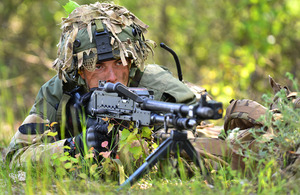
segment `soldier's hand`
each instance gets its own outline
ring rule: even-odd
[[[108,128],[107,128],[109,124],[105,121],[97,122],[96,119],[88,119],[91,120],[87,123],[91,123],[87,125],[86,136],[87,147],[92,148],[92,147],[98,152],[107,151],[107,149],[102,147],[101,144],[105,141],[111,142],[110,141],[110,137],[108,134]]]
[[[86,137],[85,135],[86,145],[87,149],[93,148],[97,155],[101,152],[104,152],[108,150],[108,149],[101,146],[101,145],[104,141],[108,141],[108,143],[111,143],[111,134],[108,134],[108,122],[104,121],[102,121],[98,122],[96,119],[92,118],[88,118],[86,129]],[[80,150],[82,154],[84,151],[83,133],[82,133],[78,135],[76,135],[74,140],[79,150]]]

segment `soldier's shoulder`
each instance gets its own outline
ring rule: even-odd
[[[54,76],[49,80],[43,84],[41,88],[45,88],[43,89],[50,88],[56,88],[54,87],[58,88],[62,87],[62,80],[59,79],[57,75]]]
[[[154,91],[155,96],[156,99],[160,100],[163,94],[168,94],[168,95],[173,97],[175,101],[175,102],[186,103],[190,103],[194,101],[195,97],[194,93],[182,82],[173,76],[171,72],[166,68],[162,66],[155,64],[148,64],[145,69],[142,77],[140,81],[140,85],[141,87],[145,87],[149,89]]]
[[[62,85],[62,80],[59,79],[57,75],[56,75],[53,77],[45,83],[42,85],[41,89],[45,95],[49,94],[56,95],[62,94],[63,90]]]
[[[53,77],[48,81],[42,85],[37,95],[36,100],[35,102],[39,102],[41,100],[45,100],[49,103],[54,106],[55,105],[59,102],[62,96],[63,92],[62,86],[62,82],[58,77],[56,74],[54,77]]]

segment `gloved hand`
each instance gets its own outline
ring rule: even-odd
[[[108,146],[110,146],[112,141],[112,133],[108,133],[108,122],[104,121],[97,122],[97,119],[93,118],[88,118],[87,120],[86,133],[86,138],[85,136],[87,150],[88,150],[93,147],[95,152],[96,156],[99,156],[99,153],[102,152],[108,151],[108,148],[105,148],[100,145],[105,141],[108,141]],[[75,149],[76,147],[75,153],[79,153],[79,150],[84,157],[84,150],[83,131],[82,133],[74,137],[74,141]]]
[[[89,119],[88,121],[86,135],[86,141],[87,145],[90,149],[92,147],[98,152],[108,151],[107,150],[107,149],[102,147],[101,144],[105,141],[111,142],[111,135],[108,134],[108,122],[101,120],[101,122],[97,122],[97,120],[95,119]]]

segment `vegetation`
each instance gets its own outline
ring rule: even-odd
[[[241,0],[217,1],[177,0],[173,1],[161,0],[120,0],[115,2],[125,6],[150,26],[147,38],[152,39],[158,43],[163,42],[175,50],[178,55],[182,65],[184,79],[204,87],[219,101],[223,101],[225,108],[231,99],[247,98],[268,104],[271,98],[269,94],[270,89],[267,79],[268,75],[297,90],[297,79],[287,80],[284,73],[291,72],[294,78],[298,78],[300,62],[300,37],[298,32],[300,28],[300,2],[296,0]],[[67,0],[60,1],[46,0],[41,1],[1,0],[0,5],[0,22],[1,26],[0,43],[0,143],[1,151],[5,152],[11,138],[27,114],[41,85],[56,74],[51,68],[51,63],[56,57],[56,48],[60,35],[59,25],[61,18],[67,16],[62,6]],[[269,143],[263,142],[258,154],[248,153],[247,161],[250,165],[245,173],[232,170],[228,167],[210,170],[213,182],[208,182],[198,173],[191,179],[180,177],[171,169],[169,175],[159,176],[158,172],[152,172],[132,188],[122,190],[123,193],[140,194],[142,189],[144,194],[184,192],[199,194],[218,194],[222,193],[239,194],[245,193],[272,194],[290,193],[295,195],[299,191],[300,181],[287,176],[282,178],[279,172],[289,164],[290,154],[295,153],[300,141],[299,122],[299,111],[292,109],[287,100],[279,104],[283,114],[283,119],[275,121],[278,130],[276,139]],[[72,164],[62,164],[66,157],[55,157],[51,159],[56,162],[54,168],[49,165],[49,159],[38,165],[27,164],[23,169],[11,169],[0,160],[0,193],[19,193],[34,194],[38,192],[42,194],[53,193],[66,194],[73,193],[117,193],[117,183],[110,178],[101,178],[90,164],[80,164],[76,158],[68,159]],[[176,76],[175,62],[166,51],[158,47],[154,58],[148,62],[168,66]],[[91,0],[76,0],[79,4],[95,2]],[[266,125],[272,125],[270,115],[266,115]],[[255,162],[256,170],[250,169],[251,161]],[[278,153],[277,147],[285,153]],[[286,98],[281,93],[281,99]],[[299,168],[295,170],[299,174]]]
[[[25,167],[11,169],[4,163],[0,161],[0,191],[5,193],[14,194],[18,193],[35,194],[38,192],[41,194],[56,193],[60,194],[79,193],[99,193],[150,194],[155,193],[164,194],[169,193],[220,194],[297,194],[299,190],[300,179],[298,175],[300,167],[300,162],[296,163],[295,159],[299,157],[300,134],[299,125],[300,109],[294,109],[294,105],[287,99],[284,90],[276,95],[282,100],[277,106],[281,111],[281,120],[273,120],[271,112],[269,112],[261,119],[265,125],[259,129],[253,129],[252,132],[258,143],[256,152],[249,150],[243,150],[245,156],[243,160],[246,164],[244,172],[230,169],[230,166],[226,166],[219,164],[214,164],[208,161],[209,169],[209,177],[205,178],[195,166],[191,167],[194,172],[194,176],[190,178],[185,175],[186,168],[179,168],[180,175],[171,165],[164,166],[164,170],[157,169],[153,169],[131,188],[126,187],[119,189],[118,182],[118,178],[126,175],[129,176],[131,172],[127,172],[123,175],[109,156],[102,162],[102,166],[98,167],[91,159],[92,155],[88,153],[82,161],[78,157],[72,158],[66,154],[60,157],[55,155],[48,158],[44,158],[42,163],[33,165],[29,160]],[[141,136],[149,137],[149,129],[145,129],[140,135],[136,129],[132,129],[131,135],[127,129],[121,137],[122,143],[122,147],[128,147],[124,143],[128,145]],[[273,126],[276,137],[270,142],[266,142],[264,137],[261,133],[265,129]],[[272,96],[264,94],[264,98],[266,105],[272,101]],[[127,149],[134,155],[140,155],[142,151]],[[138,166],[134,161],[132,167]],[[184,162],[179,160],[179,165]],[[50,165],[50,161],[53,162],[53,166]]]

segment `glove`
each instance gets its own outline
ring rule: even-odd
[[[86,141],[88,148],[94,148],[96,152],[103,152],[109,150],[106,148],[104,148],[100,145],[105,141],[111,142],[111,135],[108,135],[108,122],[101,120],[101,122],[99,124],[96,119],[89,119],[88,122],[86,134]],[[90,126],[89,124],[90,122]]]
[[[86,138],[85,136],[86,142],[86,146],[88,150],[93,147],[94,148],[95,156],[99,156],[99,153],[102,152],[108,151],[108,148],[105,148],[100,145],[105,141],[108,141],[108,146],[110,146],[112,141],[112,133],[108,133],[108,122],[102,120],[99,122],[94,118],[88,118],[87,122],[86,131]],[[75,145],[75,152],[70,152],[71,155],[75,154],[80,152],[84,157],[84,150],[83,131],[82,133],[76,136],[71,140],[74,140],[73,145]],[[72,143],[73,142],[68,139],[67,140],[67,144],[65,145],[69,145],[71,147]]]

